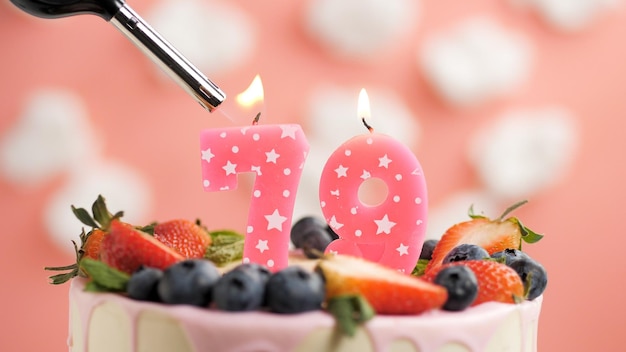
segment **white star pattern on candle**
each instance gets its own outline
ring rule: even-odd
[[[235,174],[236,174],[236,172],[235,170],[237,166],[237,164],[234,164],[229,161],[226,162],[228,163],[224,166],[222,168],[226,171],[226,175]]]
[[[393,160],[389,159],[387,154],[386,153],[383,157],[379,158],[379,167],[383,167],[387,168],[389,167],[389,163],[393,162],[391,161]]]
[[[299,128],[295,125],[280,125],[281,130],[282,128],[281,139],[287,137],[291,138],[295,140],[296,139],[296,135],[295,134],[298,129]]]
[[[267,157],[266,162],[271,162],[275,164],[276,164],[278,157],[280,157],[280,155],[276,153],[275,149],[273,149],[269,152],[267,152],[265,153]]]
[[[336,196],[338,197],[340,196],[340,192],[337,188],[337,190],[331,190],[330,193],[332,196]]]
[[[337,221],[335,216],[333,215],[330,220],[329,223],[330,227],[334,229],[339,229],[345,225]]]
[[[398,251],[400,256],[404,255],[408,255],[408,250],[409,246],[407,246],[402,243],[401,242],[398,248],[396,248],[396,251]]]
[[[387,214],[385,214],[383,218],[380,220],[374,220],[377,226],[377,230],[376,233],[377,235],[384,232],[386,234],[390,234],[391,230],[391,228],[395,226],[397,224],[394,222],[390,221]]]
[[[347,177],[347,172],[348,168],[343,166],[344,165],[339,165],[339,167],[338,168],[334,170],[337,174],[337,176],[338,178],[343,177]]]
[[[275,209],[273,213],[269,215],[265,215],[265,217],[268,222],[267,230],[276,229],[277,229],[282,232],[282,225],[287,219],[287,217],[279,215],[278,209]]]
[[[262,254],[265,250],[269,250],[268,244],[268,240],[261,240],[259,239],[257,244],[255,248],[259,250]]]
[[[208,162],[206,163],[210,163],[211,159],[216,156],[213,154],[212,153],[210,148],[205,149],[207,150],[203,150],[201,151],[202,155],[202,160],[204,160]]]
[[[359,177],[364,180],[365,180],[370,178],[371,176],[370,172],[366,171],[368,170],[363,170],[363,172],[361,176]]]
[[[260,166],[256,166],[252,165],[251,167],[251,171],[256,172],[256,174],[260,176],[261,174],[262,176],[261,168]]]

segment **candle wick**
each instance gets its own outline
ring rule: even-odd
[[[368,124],[365,119],[365,117],[362,117],[361,119],[364,125],[368,130],[371,133],[375,132],[374,131],[373,127]]]
[[[257,114],[253,120],[252,125],[258,125],[259,120],[260,118],[261,112],[257,113]]]

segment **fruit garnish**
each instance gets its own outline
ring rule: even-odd
[[[325,296],[325,288],[324,281],[320,274],[316,272],[309,271],[299,266],[290,266],[271,275],[266,286],[266,294],[267,306],[271,312],[283,314],[292,314],[321,309],[322,304]]]
[[[333,315],[340,331],[349,336],[353,336],[356,332],[357,327],[371,319],[375,316],[375,311],[363,296],[359,295],[345,295],[341,296],[337,296],[329,300],[326,308],[329,313]]]
[[[491,260],[471,260],[449,263],[428,271],[422,278],[427,281],[433,281],[439,272],[444,269],[453,266],[465,266],[472,270],[478,283],[478,294],[472,305],[472,306],[491,301],[507,303],[518,303],[523,299],[524,293],[524,286],[520,277],[514,270],[504,264]]]
[[[462,244],[474,244],[482,247],[490,254],[504,250],[508,248],[521,249],[522,240],[528,243],[534,243],[540,240],[543,236],[525,227],[516,217],[504,218],[511,212],[526,203],[528,201],[521,201],[507,208],[501,216],[494,220],[492,220],[484,216],[474,214],[473,207],[470,207],[469,216],[473,219],[468,221],[459,223],[448,229],[443,235],[434,249],[432,256],[426,271],[432,270],[440,266],[446,255],[454,248]]]
[[[164,270],[171,265],[185,259],[182,255],[160,242],[150,235],[128,224],[123,223],[117,220],[113,220],[110,224],[108,233],[104,238],[101,244],[100,258],[103,262],[112,267],[128,274],[131,274],[141,266],[148,266]]]
[[[127,274],[111,267],[100,261],[88,258],[84,258],[80,263],[81,270],[85,271],[91,280],[85,286],[85,291],[100,292],[125,292],[130,276]]]
[[[78,275],[85,276],[85,272],[81,272],[79,264],[83,258],[99,259],[101,243],[105,236],[111,222],[122,217],[123,212],[118,212],[112,215],[107,208],[105,200],[100,194],[92,205],[92,215],[85,208],[77,208],[72,205],[71,208],[75,216],[84,224],[91,228],[90,232],[85,233],[84,228],[79,236],[81,242],[80,247],[72,240],[76,255],[76,259],[75,263],[65,266],[59,267],[45,267],[44,270],[55,271],[67,271],[64,273],[50,276],[51,284],[60,284],[64,283]]]
[[[464,243],[455,247],[449,252],[447,254],[442,261],[442,264],[446,264],[451,262],[455,262],[469,260],[478,260],[488,258],[491,256],[485,249],[480,246],[473,244],[468,243]]]
[[[211,245],[207,247],[204,258],[209,260],[218,266],[222,266],[237,260],[241,260],[243,256],[244,236],[235,232],[226,230],[211,231],[210,234],[212,241]]]
[[[215,285],[213,289],[213,300],[217,309],[228,311],[245,311],[256,310],[263,306],[265,302],[265,288],[271,274],[268,269],[260,265],[252,263],[245,263],[237,266],[232,270],[224,274]]]
[[[324,256],[317,265],[317,269],[321,271],[326,281],[326,297],[327,301],[340,296],[358,294],[363,296],[378,314],[418,314],[433,309],[442,307],[446,300],[447,294],[445,288],[412,276],[405,275],[380,264],[368,261],[364,259],[350,256],[329,254]]]
[[[524,285],[524,297],[529,300],[533,300],[542,294],[546,288],[548,279],[546,271],[542,265],[531,258],[529,256],[512,261],[509,266],[518,273]]]
[[[318,253],[323,253],[328,245],[335,239],[336,234],[329,232],[330,228],[324,220],[313,216],[307,216],[298,220],[292,227],[290,233],[290,238],[295,248],[304,250],[303,252],[307,258],[312,259],[318,258]]]
[[[211,300],[213,287],[221,276],[214,264],[204,259],[189,259],[173,264],[163,271],[163,275],[158,284],[158,291],[161,301],[168,304],[183,304],[201,307],[207,307]]]
[[[465,266],[459,265],[446,267],[439,271],[433,280],[433,282],[446,288],[448,295],[446,302],[442,308],[449,311],[460,311],[470,306],[476,298],[478,293],[478,283],[475,275],[472,270]]]
[[[177,219],[155,224],[153,231],[153,236],[158,240],[179,253],[186,258],[203,258],[207,248],[211,243],[211,237],[205,228],[198,221],[194,222],[184,219]]]

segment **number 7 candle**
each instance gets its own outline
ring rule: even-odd
[[[427,195],[426,184],[420,163],[410,149],[398,141],[386,135],[375,133],[366,121],[369,117],[369,102],[365,90],[361,90],[359,98],[359,115],[370,133],[357,136],[347,141],[334,151],[327,161],[322,172],[319,189],[320,205],[326,220],[339,237],[328,246],[325,251],[358,256],[387,266],[410,274],[419,258],[425,234],[427,210]],[[360,188],[369,179],[377,179],[383,182],[387,189],[386,197],[380,204],[374,205],[363,204],[359,196]]]
[[[249,210],[244,244],[243,261],[264,265],[274,272],[287,266],[292,216],[296,193],[306,157],[310,147],[300,126],[295,124],[267,125],[258,125],[258,114],[252,126],[207,129],[201,132],[200,141],[201,147],[203,186],[205,191],[214,191],[231,190],[237,188],[237,174],[245,172],[256,173]]]

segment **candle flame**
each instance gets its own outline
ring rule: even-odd
[[[371,119],[370,104],[369,98],[367,93],[365,89],[363,88],[362,88],[359,94],[357,112],[358,110],[358,118],[366,120]]]
[[[255,105],[263,103],[264,97],[264,92],[262,82],[260,76],[257,74],[247,89],[235,97],[239,105],[246,108],[250,108]]]

